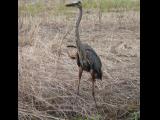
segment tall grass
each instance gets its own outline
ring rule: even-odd
[[[138,0],[83,0],[83,8],[86,9],[92,9],[94,10],[99,9],[103,12],[116,11],[123,10],[124,11],[132,10],[136,10],[136,11],[140,9],[140,1]],[[34,3],[20,4],[18,9],[21,14],[25,12],[26,13],[28,13],[32,15],[35,15],[39,13],[47,12],[51,12],[57,14],[63,14],[68,13],[64,11],[70,10],[65,8],[65,3],[61,2],[59,4],[55,4],[54,0],[52,1],[48,4],[45,2],[41,0],[38,1]]]
[[[84,0],[83,4],[84,8],[90,9],[89,8],[95,9],[100,7],[102,10],[103,11],[113,11],[118,9],[131,10],[139,10],[139,6],[140,6],[139,0],[134,0],[136,1],[130,0],[91,0],[93,1],[89,0]]]
[[[19,14],[22,15],[23,13],[27,13],[31,15],[35,15],[44,11],[46,8],[43,2],[41,0],[35,3],[32,3],[20,4],[18,8]]]

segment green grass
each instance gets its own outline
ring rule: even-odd
[[[92,8],[92,9],[96,8],[100,8],[103,12],[106,11],[110,11],[115,10],[121,8],[125,10],[139,10],[140,6],[140,4],[139,0],[134,1],[132,0],[98,0],[100,1],[92,0],[93,1],[89,0],[85,0],[83,3],[83,7],[88,9]]]
[[[100,9],[102,12],[113,11],[126,10],[124,11],[131,10],[139,10],[140,8],[140,4],[139,0],[134,1],[132,0],[84,0],[82,4],[84,9]],[[33,4],[29,3],[27,4],[23,4],[19,5],[18,11],[19,9],[19,14],[23,14],[25,13],[33,15],[38,15],[36,14],[43,13],[45,11],[49,13],[54,13],[56,15],[63,14],[67,14],[67,11],[71,9],[64,6],[66,5],[62,3],[60,4],[54,5],[54,1],[53,4],[49,4],[47,7],[47,4],[40,0],[40,1]],[[49,10],[48,8],[49,5]]]
[[[131,120],[140,120],[140,113],[138,112],[135,112],[131,113]]]
[[[33,16],[44,11],[46,9],[45,4],[41,1],[39,1],[33,4],[23,4],[18,7],[19,14],[27,13],[33,15]]]
[[[103,12],[108,12],[112,11],[112,12],[116,11],[114,12],[119,11],[127,11],[131,10],[136,11],[140,10],[140,4],[139,0],[134,1],[132,0],[84,0],[82,4],[84,9],[86,9],[99,10],[99,9]],[[67,11],[72,9],[74,8],[66,8],[64,4],[61,4],[57,6],[56,13],[59,14],[68,14],[68,12]]]
[[[33,16],[44,13],[45,12],[46,12],[50,15],[54,15],[65,14],[71,14],[67,12],[67,11],[72,8],[67,9],[69,8],[66,8],[64,4],[59,4],[55,5],[54,2],[48,5],[42,1],[41,0],[33,4],[31,3],[23,4],[19,5],[18,10],[19,15],[23,15],[28,14]]]

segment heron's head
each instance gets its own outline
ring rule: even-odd
[[[71,3],[67,4],[66,3],[66,7],[75,7],[79,8],[82,7],[82,4],[80,0],[76,1],[75,1]]]

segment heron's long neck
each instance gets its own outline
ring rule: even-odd
[[[80,63],[82,66],[86,65],[86,61],[83,60],[86,60],[86,54],[84,48],[82,48],[82,44],[80,40],[79,33],[79,28],[78,30],[79,26],[82,16],[82,7],[79,7],[79,16],[76,23],[76,28],[75,32],[76,34],[75,35],[76,39],[76,43],[79,55]]]
[[[75,36],[76,38],[76,44],[79,51],[81,50],[81,43],[79,35],[79,26],[82,16],[82,7],[79,7],[79,14],[76,24]]]

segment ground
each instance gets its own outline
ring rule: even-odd
[[[108,12],[102,12],[101,23],[98,18],[98,12],[85,9],[83,15],[80,27],[80,35],[82,43],[88,43],[97,53],[99,55],[102,62],[103,77],[102,81],[97,79],[96,83],[95,94],[99,110],[97,111],[95,107],[91,91],[91,83],[88,79],[90,78],[90,74],[83,72],[82,79],[80,85],[80,96],[76,95],[78,76],[78,68],[75,60],[71,60],[67,55],[67,51],[72,51],[65,46],[70,45],[75,45],[75,39],[74,30],[77,11],[73,9],[72,14],[64,15],[49,16],[48,13],[36,16],[27,16],[19,17],[19,33],[18,62],[19,60],[18,69],[18,114],[20,120],[29,119],[39,120],[40,119],[50,120],[57,119],[78,120],[82,119],[105,120],[123,120],[138,119],[139,114],[140,96],[140,45],[139,47],[140,38],[139,25],[140,27],[139,15],[139,11],[130,11]],[[74,53],[76,50],[72,49]]]

